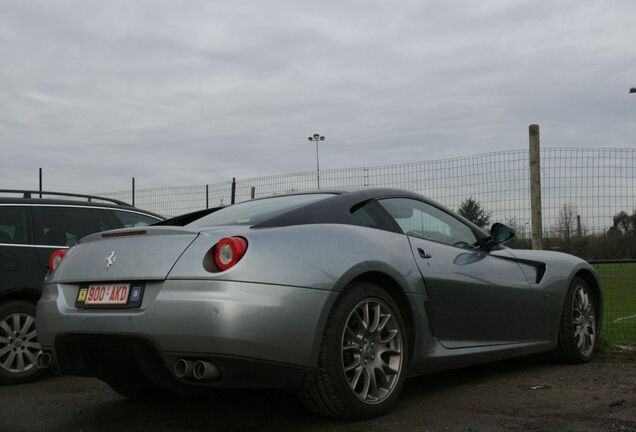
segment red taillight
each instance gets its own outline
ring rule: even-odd
[[[226,270],[234,266],[244,255],[247,249],[247,240],[241,237],[227,237],[220,240],[214,247],[214,258],[216,266],[222,271]]]
[[[49,258],[49,270],[50,272],[54,272],[55,270],[59,265],[65,256],[67,252],[66,250],[54,250],[56,251],[52,252]]]

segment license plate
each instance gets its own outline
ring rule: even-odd
[[[130,284],[91,284],[87,289],[85,296],[84,303],[86,305],[126,305],[128,302],[128,297],[130,289]]]
[[[141,306],[144,288],[144,282],[137,283],[94,283],[85,285],[80,287],[77,294],[75,305],[80,308],[137,308]]]

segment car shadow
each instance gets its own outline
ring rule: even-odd
[[[358,430],[362,426],[366,431],[387,430],[384,422],[398,419],[405,413],[412,412],[434,400],[439,392],[450,392],[494,379],[506,379],[506,375],[514,376],[523,373],[555,366],[549,360],[539,356],[531,356],[476,366],[407,379],[395,411],[380,419],[373,419],[355,423],[352,429],[352,423],[323,418],[312,414],[306,410],[295,393],[279,391],[255,390],[230,390],[216,391],[202,397],[197,397],[148,400],[107,399],[73,414],[71,423],[60,425],[64,431],[96,431],[100,430],[151,431],[185,430],[192,431],[285,431],[289,430],[318,431]]]

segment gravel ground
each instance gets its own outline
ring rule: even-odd
[[[69,377],[49,377],[31,384],[0,387],[0,431],[170,431],[180,430],[239,431],[472,431],[636,431],[636,351],[611,354],[590,364],[566,366],[555,364],[541,358],[529,357],[421,377],[408,380],[396,409],[384,417],[362,422],[345,422],[328,420],[310,415],[292,394],[277,392],[255,391],[226,391],[201,399],[178,399],[167,401],[129,401],[120,397],[98,380]]]

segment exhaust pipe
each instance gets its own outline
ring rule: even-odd
[[[215,380],[220,377],[220,373],[217,367],[210,362],[200,360],[194,363],[193,371],[193,375],[195,379],[200,380]]]
[[[51,366],[52,361],[52,357],[50,353],[41,351],[41,352],[37,354],[36,359],[36,365],[41,369],[49,369]]]
[[[190,360],[182,359],[178,359],[174,365],[174,373],[176,377],[180,379],[192,377],[193,369],[194,362]]]

